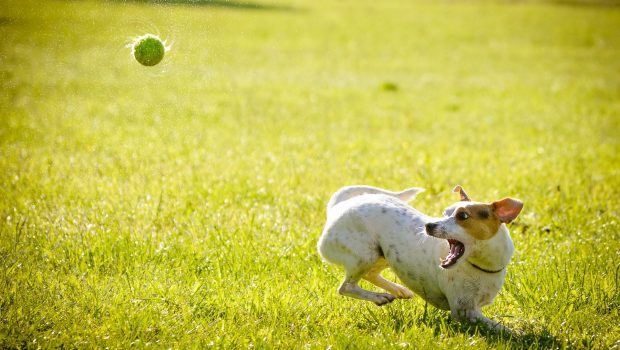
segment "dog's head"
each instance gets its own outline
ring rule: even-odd
[[[518,199],[506,198],[490,203],[483,203],[471,201],[461,186],[455,186],[454,192],[459,192],[461,200],[447,208],[444,213],[445,218],[426,224],[426,231],[428,235],[447,240],[449,244],[450,252],[441,263],[441,267],[448,268],[454,265],[462,258],[466,258],[474,249],[478,242],[489,240],[499,232],[502,224],[511,222],[520,214],[524,204]]]

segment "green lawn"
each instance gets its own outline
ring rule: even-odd
[[[619,348],[620,340],[620,7],[610,1],[344,1],[260,0],[250,3],[227,1],[177,1],[166,5],[137,1],[3,1],[0,13],[0,347],[137,348],[403,348]],[[474,200],[489,201],[512,195],[526,202],[522,216],[510,226],[516,250],[503,290],[485,314],[525,334],[517,337],[500,336],[451,322],[447,312],[437,310],[417,298],[380,307],[336,294],[343,271],[320,260],[315,247],[323,225],[327,200],[340,186],[364,183],[396,190],[413,186],[426,187],[413,206],[435,216],[457,199],[451,187],[461,183]],[[157,32],[173,46],[160,65],[146,69],[134,61],[125,45],[144,32]]]

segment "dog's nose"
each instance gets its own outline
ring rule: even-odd
[[[434,223],[430,222],[432,223],[427,223],[425,226],[427,234],[429,234],[429,236],[432,232],[438,225],[437,223]]]

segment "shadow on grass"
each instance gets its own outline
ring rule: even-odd
[[[549,3],[559,5],[579,7],[620,7],[620,0],[549,0]]]
[[[555,337],[545,328],[540,333],[526,332],[520,334],[494,331],[483,325],[469,324],[461,324],[450,320],[446,325],[451,331],[466,334],[470,336],[480,336],[485,338],[489,343],[500,344],[508,343],[517,348],[543,348],[548,349],[563,348],[564,344]],[[441,327],[428,324],[426,325],[432,328],[435,335],[439,335]]]
[[[16,23],[16,20],[10,17],[2,17],[4,16],[0,17],[0,26],[2,26],[11,25]]]
[[[284,5],[268,4],[254,2],[244,1],[214,0],[114,0],[112,1],[127,3],[141,3],[145,4],[168,5],[202,6],[209,7],[234,9],[243,10],[261,10],[284,11],[295,11],[300,9],[293,7]]]
[[[499,345],[509,344],[515,348],[564,348],[565,344],[552,335],[546,327],[537,332],[530,331],[519,333],[498,332],[489,328],[483,324],[463,324],[450,319],[447,312],[426,306],[421,310],[417,308],[399,307],[389,306],[383,315],[378,314],[376,308],[369,306],[362,316],[361,322],[358,326],[373,329],[378,327],[386,321],[384,317],[387,316],[391,328],[397,332],[405,332],[412,327],[425,327],[431,330],[434,336],[438,337],[462,334],[485,338],[487,342]]]

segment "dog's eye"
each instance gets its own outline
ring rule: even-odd
[[[457,219],[461,220],[465,220],[469,218],[469,214],[463,211],[456,214]]]

